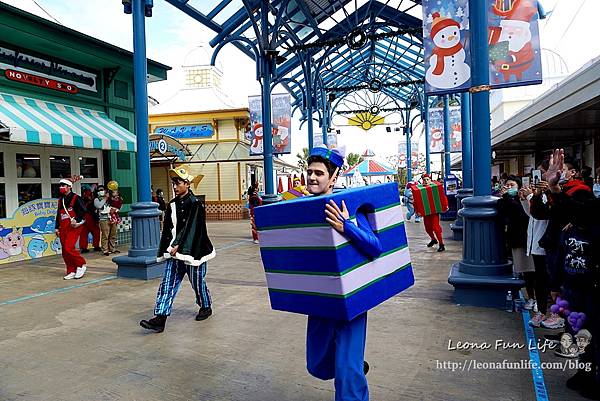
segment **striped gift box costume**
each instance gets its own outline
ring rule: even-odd
[[[260,234],[261,255],[266,275],[272,309],[348,321],[374,307],[409,287],[414,283],[409,251],[397,186],[394,182],[343,191],[339,193],[314,197],[310,196],[261,207],[255,209],[256,224]],[[348,241],[346,237],[333,229],[325,220],[325,205],[332,199],[339,205],[343,199],[350,213],[350,219],[355,221],[357,212],[365,214],[373,231],[381,243],[383,252],[377,259],[371,260]]]
[[[448,201],[444,189],[443,184],[434,181],[427,185],[413,185],[411,188],[414,200],[414,207],[417,213],[421,216],[428,216],[428,215],[444,213],[448,210]]]

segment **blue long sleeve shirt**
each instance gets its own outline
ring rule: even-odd
[[[344,220],[344,234],[360,252],[373,259],[377,258],[382,252],[382,247],[380,242],[373,232],[366,216],[361,213],[357,213],[356,220],[357,218],[357,226],[349,220]]]

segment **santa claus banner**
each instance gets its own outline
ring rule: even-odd
[[[471,75],[470,63],[471,63],[469,34],[468,7],[468,0],[422,0],[423,18],[423,31],[424,59],[426,72],[425,77],[425,90],[428,95],[437,95],[465,91],[470,87]]]
[[[291,153],[291,103],[289,94],[271,94],[272,110],[272,119],[273,153],[278,154]],[[246,133],[246,137],[250,142],[250,155],[263,155],[263,136],[262,113],[262,107],[261,96],[249,96],[248,100],[249,104],[250,120],[250,130]]]
[[[537,2],[536,0],[488,0],[490,5],[488,14],[490,71],[490,85],[495,88],[536,84],[542,83],[542,75]]]

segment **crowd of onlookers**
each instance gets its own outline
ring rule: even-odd
[[[591,177],[591,167],[581,167],[565,158],[562,150],[557,150],[528,176],[503,175],[499,180],[493,180],[494,194],[501,197],[498,203],[500,213],[506,229],[506,244],[512,256],[514,274],[520,276],[525,282],[526,301],[524,308],[532,311],[529,325],[564,331],[553,337],[562,345],[556,354],[563,357],[578,358],[582,362],[589,363],[590,369],[580,369],[576,375],[567,380],[567,386],[587,398],[600,399],[600,379],[597,367],[600,361],[600,348],[598,343],[600,298],[600,184]],[[572,351],[565,346],[571,343]]]

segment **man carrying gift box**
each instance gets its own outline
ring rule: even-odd
[[[335,401],[368,401],[369,397],[367,381],[365,375],[369,367],[364,358],[366,335],[367,311],[348,321],[338,320],[309,315],[307,327],[307,369],[311,375],[324,380],[334,379]],[[337,231],[347,238],[360,251],[373,260],[383,252],[379,239],[374,235],[367,219],[363,214],[356,213],[357,226],[349,220],[349,213],[344,202],[339,206],[332,200],[326,206],[326,221]],[[308,159],[307,179],[307,190],[314,196],[331,194],[340,169],[343,165],[344,160],[337,150],[329,150],[324,147],[314,147]]]
[[[439,244],[438,248],[438,252],[442,252],[445,251],[445,246],[443,240],[443,235],[442,228],[440,224],[440,217],[439,213],[432,213],[430,214],[424,214],[423,218],[425,229],[431,240],[427,245],[427,247],[432,247],[437,244]],[[423,186],[427,187],[433,183],[438,184],[437,182],[433,182],[429,174],[423,174],[422,176]],[[445,194],[439,195],[445,199]]]
[[[215,257],[216,253],[207,234],[205,211],[204,206],[189,188],[192,181],[197,186],[202,176],[192,177],[184,167],[168,170],[176,197],[167,205],[158,254],[158,261],[167,259],[165,271],[156,297],[155,316],[148,320],[143,320],[139,323],[143,328],[160,333],[164,330],[166,320],[171,312],[173,302],[183,278],[187,274],[195,293],[196,302],[200,309],[195,319],[199,321],[207,319],[212,314],[210,293],[205,283],[206,267],[206,262]]]

